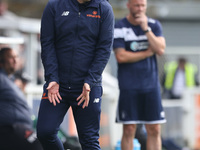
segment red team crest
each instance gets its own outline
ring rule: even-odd
[[[95,18],[101,18],[101,16],[97,14],[99,13],[97,11],[93,11],[92,14],[88,14],[85,16]]]

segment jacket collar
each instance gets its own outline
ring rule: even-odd
[[[4,69],[2,68],[0,68],[0,73],[1,73],[6,76],[11,80],[14,81],[15,78],[13,74],[12,74],[8,76],[8,75]]]
[[[99,6],[99,2],[100,4],[101,0],[91,0],[91,2],[86,6],[89,7],[94,7],[98,8]],[[76,0],[71,0],[74,5],[78,6],[79,4],[80,3]]]
[[[0,73],[7,75],[6,71],[2,68],[0,68]]]

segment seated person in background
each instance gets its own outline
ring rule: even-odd
[[[32,124],[30,109],[28,106],[23,93],[15,84],[13,80],[12,75],[15,71],[16,67],[16,55],[15,51],[8,47],[3,47],[5,48],[1,48],[0,53],[0,149],[3,150],[42,150],[41,146],[39,142],[36,137],[35,133],[33,129]]]
[[[198,71],[197,67],[193,64],[189,63],[185,58],[180,57],[177,62],[173,61],[165,64],[164,68],[165,70],[164,74],[163,81],[162,81],[164,89],[163,98],[172,99],[179,99],[181,98],[185,88],[195,87],[195,86],[199,85],[199,82],[197,77]]]

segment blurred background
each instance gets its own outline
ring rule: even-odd
[[[148,0],[148,7],[147,12],[149,16],[159,20],[163,27],[163,31],[167,45],[165,54],[158,58],[159,75],[161,84],[161,89],[163,97],[163,104],[167,119],[167,123],[162,126],[162,137],[171,139],[180,146],[196,150],[200,150],[200,93],[199,82],[200,76],[199,72],[200,68],[200,0]],[[42,90],[42,86],[44,82],[43,73],[43,68],[41,63],[40,54],[41,51],[39,38],[40,22],[43,10],[48,0],[0,0],[0,47],[7,45],[11,46],[19,52],[18,71],[20,73],[25,73],[29,81],[25,89],[25,93],[27,97],[28,104],[32,108],[36,118]],[[121,137],[122,126],[115,123],[115,115],[117,102],[119,93],[117,79],[117,65],[113,52],[103,75],[103,80],[104,92],[102,106],[101,128],[100,135],[101,133],[100,143],[103,150],[114,150],[117,142]],[[165,83],[167,71],[167,65],[171,62],[176,62],[180,58],[184,58],[189,63],[193,65],[196,71],[194,77],[197,82],[195,85],[182,88],[181,97],[171,99],[166,93],[167,89]],[[126,0],[109,0],[112,6],[114,11],[116,21],[125,16],[128,12],[126,8]],[[61,127],[66,134],[72,136],[76,136],[77,135],[71,111],[70,110]]]

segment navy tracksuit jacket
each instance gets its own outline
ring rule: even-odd
[[[101,81],[101,75],[108,61],[110,55],[113,37],[113,27],[114,21],[112,9],[106,0],[94,0],[84,7],[83,5],[80,11],[79,3],[75,0],[50,0],[46,7],[42,18],[41,29],[42,58],[42,60],[45,70],[45,80],[48,82],[55,81],[61,84],[66,85],[83,85],[84,82],[88,83],[91,87],[95,85],[100,85]]]
[[[44,66],[46,83],[44,86],[44,92],[40,107],[37,128],[37,134],[43,146],[44,150],[64,150],[61,142],[56,135],[65,114],[70,106],[72,107],[74,118],[75,120],[80,142],[83,150],[99,150],[100,148],[98,140],[99,136],[99,124],[100,120],[102,88],[101,86],[102,78],[102,73],[107,63],[110,56],[113,39],[114,17],[111,5],[109,4],[107,0],[92,0],[83,4],[79,4],[77,0],[50,0],[47,5],[44,11],[41,24],[41,31],[42,61]],[[59,92],[60,92],[62,99],[61,103],[54,106],[48,101],[46,96],[49,92],[45,89],[50,81],[56,81],[60,86]],[[89,106],[83,110],[81,106],[77,106],[76,98],[81,94],[83,85],[84,83],[88,83],[91,88]]]

